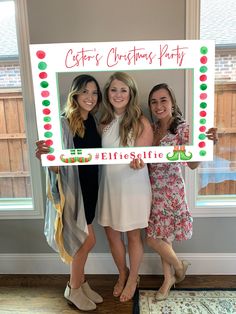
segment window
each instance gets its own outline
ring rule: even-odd
[[[34,158],[30,158],[33,154],[30,149],[34,144],[36,136],[35,117],[33,102],[31,77],[29,69],[28,35],[26,8],[26,0],[0,0],[0,21],[1,25],[0,48],[0,148],[1,152],[0,171],[0,218],[7,219],[14,218],[41,218],[43,214],[42,198],[41,193],[36,193],[32,198],[34,187],[41,188],[40,164]],[[33,181],[34,177],[39,179]],[[22,90],[22,86],[27,87]],[[30,120],[26,118],[30,116]]]
[[[230,0],[226,2],[219,0],[198,0],[193,4],[187,4],[187,38],[192,36],[192,39],[214,39],[216,44],[215,57],[215,121],[214,125],[218,128],[219,141],[214,148],[214,161],[202,162],[198,169],[192,174],[188,169],[186,172],[186,181],[188,186],[195,186],[195,193],[190,193],[189,197],[191,208],[194,208],[193,214],[197,216],[212,216],[219,217],[236,216],[236,110],[236,26],[235,22],[236,8],[236,4],[234,0]]]

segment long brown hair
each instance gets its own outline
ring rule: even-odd
[[[97,90],[97,94],[98,96],[96,105],[91,112],[93,114],[98,110],[98,106],[99,106],[102,100],[102,96],[101,91],[99,85],[97,81],[94,77],[91,76],[86,74],[82,74],[74,78],[71,85],[67,99],[66,105],[64,109],[64,114],[67,119],[68,119],[71,131],[72,131],[73,137],[76,133],[77,134],[82,138],[84,137],[85,130],[82,115],[81,117],[80,107],[77,101],[77,96],[85,89],[87,84],[90,82],[94,82],[96,86]]]
[[[149,109],[151,118],[153,123],[155,122],[156,126],[159,127],[159,120],[155,121],[151,111],[151,100],[153,93],[161,89],[163,89],[167,91],[170,97],[172,105],[172,115],[173,119],[168,130],[173,134],[176,134],[176,132],[178,125],[184,122],[183,115],[177,103],[175,95],[172,89],[166,83],[162,83],[154,86],[151,90],[149,94],[148,101]]]
[[[141,119],[142,115],[142,111],[140,105],[137,85],[135,81],[131,76],[124,72],[114,72],[109,78],[104,87],[103,96],[103,101],[100,120],[101,125],[108,125],[115,118],[114,109],[109,100],[108,94],[111,83],[116,79],[122,82],[129,87],[130,94],[130,98],[125,111],[124,115],[120,124],[120,128],[119,132],[120,138],[120,143],[123,147],[128,145],[128,140],[131,134],[133,139],[135,140],[143,130],[143,125]]]

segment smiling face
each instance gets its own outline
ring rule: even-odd
[[[95,82],[91,81],[86,84],[85,88],[82,89],[77,96],[77,103],[78,103],[80,107],[80,111],[83,118],[86,119],[88,115],[88,114],[96,105],[98,101],[98,91]]]
[[[150,98],[149,102],[151,111],[153,116],[154,116],[159,120],[164,120],[168,121],[172,116],[172,110],[173,106],[171,98],[167,90],[163,88],[153,92]]]
[[[130,91],[128,86],[120,80],[114,79],[111,83],[108,90],[108,95],[109,101],[113,107],[116,114],[120,115],[120,114],[124,113],[129,102],[130,98]]]

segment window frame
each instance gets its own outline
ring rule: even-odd
[[[29,33],[27,9],[27,0],[14,0],[15,4],[16,18],[16,26],[19,55],[19,60],[21,75],[21,80],[22,84],[21,89],[23,97],[23,102],[25,114],[25,125],[28,144],[29,163],[31,176],[32,198],[31,200],[19,201],[12,199],[12,201],[8,201],[0,200],[0,219],[42,219],[44,216],[44,199],[42,182],[43,176],[41,165],[35,156],[35,142],[38,136],[36,126],[36,115],[34,105],[33,107],[34,101],[32,80],[30,63],[29,42]]]
[[[231,202],[224,202],[222,195],[222,201],[217,200],[217,205],[215,204],[213,199],[206,200],[204,205],[200,206],[196,206],[197,200],[197,192],[196,190],[198,173],[185,166],[184,172],[185,176],[185,180],[186,186],[195,188],[191,189],[186,189],[187,198],[193,217],[236,217],[236,206],[235,201]],[[201,0],[196,0],[194,1],[185,1],[186,7],[186,28],[185,33],[186,39],[200,39],[200,4]],[[186,72],[185,81],[185,95],[186,103],[190,103],[187,101],[192,98],[190,98],[191,89],[189,88],[191,85],[191,78]],[[191,110],[188,110],[187,106],[185,107],[187,120],[192,122]]]

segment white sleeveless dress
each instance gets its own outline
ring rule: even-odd
[[[123,232],[147,227],[150,213],[151,201],[151,188],[147,165],[142,169],[138,170],[134,170],[130,168],[129,164],[115,164],[110,165],[103,165],[99,189],[97,207],[98,205],[98,223],[103,226],[110,226],[112,229]],[[119,126],[122,116],[117,116],[104,130],[102,136],[102,147],[105,148],[120,147]],[[134,146],[134,143],[129,142],[129,146]]]

